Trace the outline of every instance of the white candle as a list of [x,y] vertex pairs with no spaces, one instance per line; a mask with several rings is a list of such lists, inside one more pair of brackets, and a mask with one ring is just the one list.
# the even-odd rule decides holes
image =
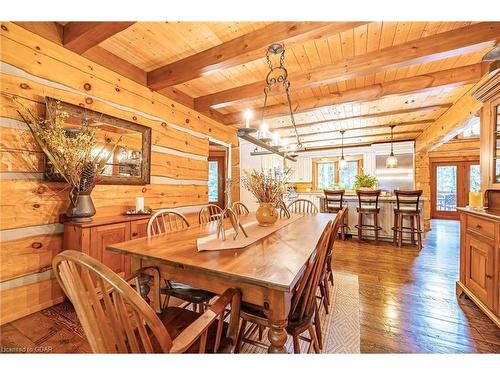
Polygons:
[[228,163],[227,161],[228,166],[227,179],[230,180],[232,176],[232,153],[231,144],[229,144],[228,147],[228,153],[227,155],[228,159]]
[[144,198],[143,196],[139,196],[137,197],[136,198],[136,212],[143,211],[144,211]]
[[252,112],[250,110],[246,110],[244,114],[245,120],[245,127],[247,128],[251,127],[248,125],[250,125],[250,121],[252,117]]

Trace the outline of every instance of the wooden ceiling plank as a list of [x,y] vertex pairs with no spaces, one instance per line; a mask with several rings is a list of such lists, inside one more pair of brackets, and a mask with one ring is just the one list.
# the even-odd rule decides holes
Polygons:
[[[482,64],[488,63],[480,63],[471,65],[407,78],[364,87],[351,89],[341,92],[333,92],[327,96],[323,96],[319,98],[313,97],[292,103],[294,113],[299,113],[308,111],[316,108],[344,103],[355,102],[364,102],[376,100],[388,96],[405,94],[413,92],[421,92],[438,88],[450,87],[465,84],[474,83],[481,78]],[[265,116],[267,118],[279,117],[287,114],[289,110],[287,103],[273,105],[266,107]],[[236,112],[225,115],[225,124],[235,124],[242,121],[241,113]],[[255,109],[255,113],[261,113],[263,108]]]
[[124,30],[136,22],[70,22],[64,26],[63,33],[63,46],[77,53],[81,54],[114,35]]
[[63,27],[55,22],[12,22],[27,30],[43,37],[59,45],[62,45],[63,31]]
[[[395,69],[399,67],[442,59],[448,57],[472,52],[493,46],[500,37],[500,22],[484,22],[434,35],[393,46],[391,46],[362,55],[336,61],[330,65],[320,67],[303,72],[290,73],[289,78],[293,89],[304,87],[311,87],[346,80],[355,77],[389,69]],[[227,106],[261,96],[263,88],[262,80],[199,97],[195,99],[195,108],[202,109],[212,106],[216,108]]]
[[262,58],[268,45],[277,42],[285,42],[288,48],[309,40],[320,39],[355,27],[366,22],[338,22],[334,23],[320,22],[276,22],[257,30],[226,42],[201,52],[156,69],[148,73],[148,86],[152,89],[157,90],[165,87],[172,86],[186,82],[218,70],[224,69]]

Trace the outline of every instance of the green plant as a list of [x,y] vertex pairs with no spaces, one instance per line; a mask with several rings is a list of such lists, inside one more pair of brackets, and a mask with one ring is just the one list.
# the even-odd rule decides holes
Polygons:
[[362,188],[370,188],[372,189],[376,187],[377,183],[377,181],[376,177],[367,174],[363,174],[361,175],[357,175],[355,179],[354,189],[356,190]]

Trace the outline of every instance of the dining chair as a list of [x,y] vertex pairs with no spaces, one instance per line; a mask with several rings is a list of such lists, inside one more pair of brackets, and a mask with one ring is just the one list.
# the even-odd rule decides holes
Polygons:
[[[391,229],[393,230],[393,241],[394,245],[402,246],[403,236],[404,233],[409,233],[412,245],[415,245],[415,233],[417,236],[417,244],[419,251],[422,247],[422,242],[421,217],[420,199],[423,191],[421,190],[394,190],[394,194],[396,195],[396,206],[394,209],[394,225]],[[405,216],[409,219],[410,227],[405,227],[403,224]]]
[[280,219],[283,218],[289,219],[291,216],[290,212],[287,207],[283,200],[279,200],[277,204],[277,208],[279,211],[279,217]]
[[200,211],[198,216],[199,218],[199,224],[204,224],[209,223],[209,222],[218,220],[223,211],[219,206],[212,204],[207,204],[209,205],[203,207]]
[[[291,306],[286,329],[288,334],[292,336],[294,352],[300,354],[300,339],[309,342],[308,352],[310,352],[312,346],[317,354],[321,351],[319,340],[318,342],[317,332],[321,332],[321,324],[317,308],[316,299],[316,291],[318,287],[326,258],[329,245],[335,229],[338,231],[339,220],[331,220],[325,228],[316,246],[315,252],[311,256],[306,265],[305,271],[296,285],[291,302]],[[250,339],[249,336],[258,328],[264,327],[269,328],[270,324],[264,307],[243,302],[241,305],[241,317],[242,321],[239,332],[235,350],[236,353],[240,352],[242,343],[246,343],[256,345],[260,347],[266,347],[262,342]],[[309,332],[309,338],[302,336],[305,331]],[[252,325],[247,329],[248,322]]]
[[[344,197],[345,189],[331,190],[323,189],[324,194],[323,205],[324,212],[331,213],[337,213],[344,208],[345,204],[343,197]],[[341,223],[340,228],[340,233],[342,240],[345,240],[347,231],[348,233],[347,215],[344,215],[344,222]]]
[[318,213],[319,211],[317,207],[314,203],[309,200],[305,199],[297,199],[292,202],[287,207],[290,212],[297,213]]
[[[53,269],[56,277],[64,292],[72,303],[91,347],[94,353],[186,353],[233,352],[236,341],[239,320],[240,293],[235,289],[227,289],[205,313],[198,313],[178,307],[170,307],[158,316],[148,303],[123,279],[99,261],[79,251],[65,250],[53,258]],[[224,313],[227,306],[231,306],[231,313],[228,324],[224,320]]]
[[[194,288],[186,284],[165,280],[166,286],[160,289],[160,293],[166,296],[162,308],[168,305],[171,296],[187,302],[198,308],[199,312],[204,311],[210,301],[215,295],[214,293],[200,289]],[[186,217],[177,211],[168,209],[163,209],[158,211],[149,219],[147,227],[147,233],[148,237],[165,233],[171,233],[189,228],[190,224]]]
[[[319,286],[320,296],[318,296],[320,303],[318,310],[320,309],[321,305],[324,306],[326,314],[329,314],[330,298],[330,291],[329,282],[333,288],[334,283],[332,267],[333,248],[336,237],[337,239],[337,234],[335,233],[331,237],[327,252],[326,260],[322,274],[321,280]],[[338,226],[339,228],[343,225],[347,211],[347,207],[343,207],[336,215],[335,220],[339,222]]]
[[[379,231],[383,229],[379,224],[379,216],[380,210],[379,203],[379,199],[381,192],[380,188],[379,190],[355,190],[358,197],[358,204],[357,208],[358,216],[358,224],[354,227],[358,229],[358,241],[361,241],[363,237],[363,230],[369,230],[374,232],[375,238],[375,243],[378,243],[379,235]],[[373,224],[367,224],[364,220],[364,216],[370,217],[370,215],[373,215]]]
[[238,202],[234,202],[232,206],[233,211],[239,216],[241,215],[245,215],[249,214],[249,210],[246,205],[241,202],[237,201]]

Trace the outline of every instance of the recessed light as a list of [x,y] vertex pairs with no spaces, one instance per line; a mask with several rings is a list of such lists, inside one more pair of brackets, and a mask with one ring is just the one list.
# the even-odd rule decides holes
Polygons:
[[410,104],[415,103],[415,100],[413,99],[408,99],[410,100],[407,100],[406,99],[405,104]]

